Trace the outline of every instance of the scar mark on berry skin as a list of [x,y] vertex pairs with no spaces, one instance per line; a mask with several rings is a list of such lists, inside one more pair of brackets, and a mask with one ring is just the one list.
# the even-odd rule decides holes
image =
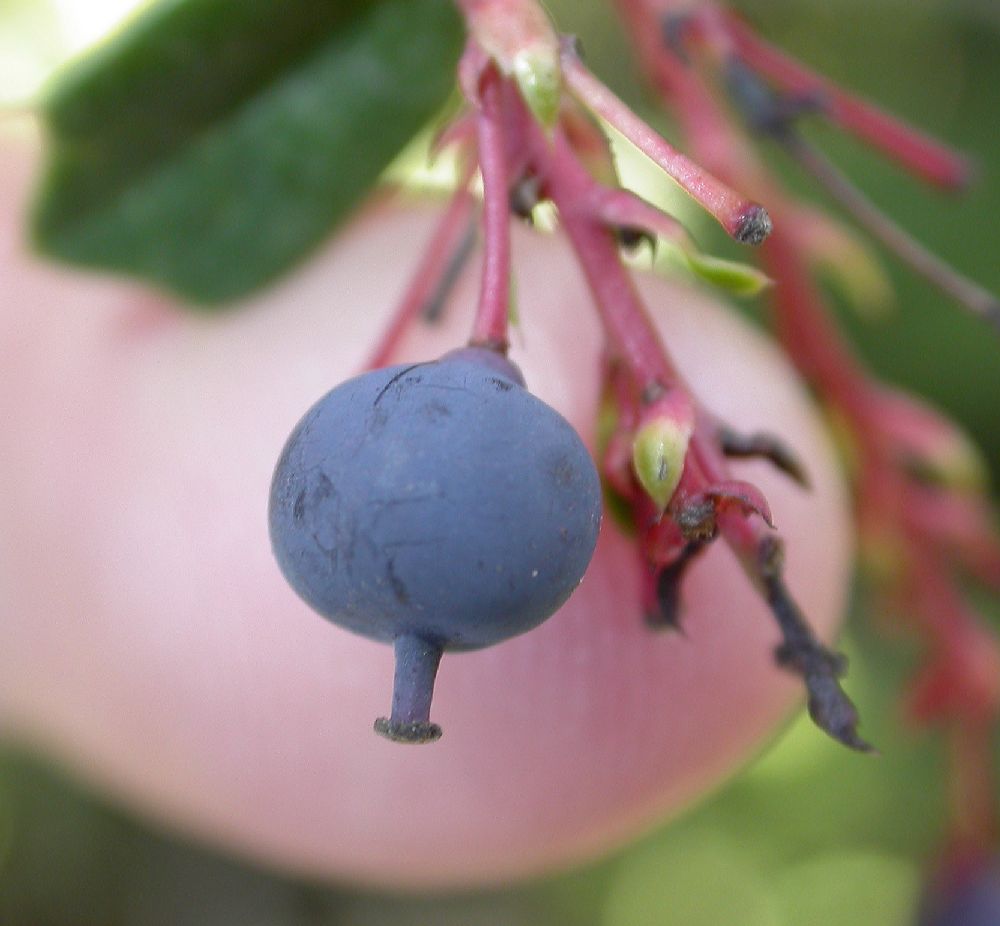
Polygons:
[[487,381],[494,385],[497,392],[509,392],[514,388],[514,384],[508,381],[494,377],[489,377]]
[[382,518],[386,516],[392,518],[399,509],[407,505],[434,502],[444,498],[443,489],[438,488],[432,491],[401,497],[382,499],[372,499],[371,529],[374,533],[380,531]]
[[391,387],[413,370],[425,364],[417,363],[405,368],[393,376],[383,387],[373,401],[373,407],[377,407],[385,395]]
[[329,561],[333,572],[337,572],[340,564],[340,556],[337,547],[329,547],[325,545],[320,537],[318,532],[313,532],[311,535],[316,546]]
[[551,475],[554,481],[558,486],[563,487],[571,485],[575,475],[574,468],[565,457],[560,457],[553,462],[550,471]]
[[467,386],[461,385],[450,385],[439,383],[429,383],[426,387],[429,391],[430,389],[448,392],[455,392],[467,394],[474,394],[474,391]]
[[305,504],[306,490],[302,489],[298,494],[293,506],[293,517],[296,522],[301,521],[305,514]]
[[396,599],[400,604],[405,605],[410,604],[410,596],[405,584],[395,572],[395,559],[391,557],[387,560],[386,567],[388,580]]
[[432,423],[444,420],[452,416],[452,412],[447,406],[440,402],[431,401],[421,407],[421,412],[424,418]]

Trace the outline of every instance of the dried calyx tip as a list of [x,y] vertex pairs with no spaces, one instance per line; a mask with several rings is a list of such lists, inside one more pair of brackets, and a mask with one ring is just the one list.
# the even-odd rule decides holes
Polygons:
[[374,724],[375,732],[391,741],[410,744],[433,742],[441,737],[442,729],[428,720],[435,678],[442,654],[442,645],[414,633],[403,633],[394,640],[395,668],[391,718],[379,717]]
[[389,718],[381,717],[374,722],[373,728],[376,733],[394,742],[412,744],[426,743],[435,741],[441,737],[442,733],[441,727],[434,723],[417,721],[407,722],[393,721]]
[[753,245],[757,245],[763,242],[770,234],[773,229],[773,223],[766,209],[762,206],[754,204],[744,210],[737,220],[733,235],[738,242]]

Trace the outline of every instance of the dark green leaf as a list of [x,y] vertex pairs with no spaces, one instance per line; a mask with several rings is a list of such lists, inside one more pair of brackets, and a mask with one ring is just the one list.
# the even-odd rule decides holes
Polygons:
[[47,169],[33,217],[35,242],[43,252],[76,263],[121,271],[159,283],[200,304],[234,299],[275,278],[312,247],[355,207],[390,160],[442,103],[451,88],[462,28],[450,0],[166,0],[64,74],[50,90],[43,107],[50,137]]

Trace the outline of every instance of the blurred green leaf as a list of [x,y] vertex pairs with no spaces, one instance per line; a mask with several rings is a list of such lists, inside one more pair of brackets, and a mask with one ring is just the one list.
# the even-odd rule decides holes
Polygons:
[[354,208],[398,151],[444,101],[451,87],[462,32],[451,0],[319,0],[243,2],[236,0],[165,0],[58,78],[42,103],[50,140],[47,168],[33,218],[34,238],[43,252],[72,262],[121,271],[159,283],[200,304],[234,299],[277,277]]
[[780,926],[781,922],[767,881],[755,867],[751,844],[740,848],[723,833],[705,828],[681,841],[658,840],[641,851],[630,853],[622,862],[618,876],[612,884],[605,908],[604,926],[719,926],[724,923],[745,926]]
[[683,256],[687,267],[700,279],[734,296],[749,297],[756,296],[772,282],[767,275],[752,265],[708,255],[692,249],[684,249]]

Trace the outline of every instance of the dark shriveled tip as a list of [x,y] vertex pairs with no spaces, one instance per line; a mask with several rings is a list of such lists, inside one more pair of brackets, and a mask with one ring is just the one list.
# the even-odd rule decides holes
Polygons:
[[806,677],[808,696],[808,711],[814,723],[837,741],[850,748],[863,753],[876,753],[874,747],[859,736],[857,730],[859,715],[854,705],[841,689],[835,677],[828,673],[821,673],[814,676],[810,675]]
[[758,204],[751,204],[738,217],[732,234],[735,239],[741,243],[752,245],[759,245],[769,236],[773,229],[773,223],[766,209]]
[[767,601],[782,633],[783,641],[774,653],[778,665],[799,675],[804,681],[808,695],[808,712],[817,726],[841,744],[862,753],[876,753],[875,749],[858,735],[859,714],[853,703],[840,685],[839,679],[847,670],[847,660],[843,655],[829,650],[816,639],[781,578],[781,555],[779,545],[773,544],[761,552],[761,577]]
[[636,251],[643,243],[648,244],[651,252],[655,257],[657,242],[656,236],[647,230],[642,228],[627,226],[621,226],[614,230],[616,237],[621,246],[628,251]]
[[781,439],[769,433],[759,432],[745,435],[727,426],[719,427],[717,434],[721,449],[727,457],[736,459],[753,458],[765,459],[788,476],[805,489],[810,489],[810,480],[804,465],[794,452]]
[[405,722],[397,722],[385,717],[379,717],[374,723],[373,728],[376,733],[394,742],[408,744],[420,744],[439,740],[442,734],[441,726],[433,723],[417,721]]
[[435,677],[442,654],[441,644],[414,633],[403,632],[394,640],[395,669],[391,717],[379,717],[374,724],[374,732],[394,742],[408,744],[435,742],[443,734],[440,726],[428,721]]
[[807,708],[812,721],[833,739],[861,753],[877,754],[877,750],[858,735],[857,729],[860,719],[857,709],[840,685],[839,680],[847,671],[847,658],[842,654],[828,650],[816,641],[804,644],[800,642],[793,646],[785,642],[775,650],[777,664],[802,676],[808,693]]
[[690,565],[707,545],[703,541],[689,541],[674,562],[661,567],[656,579],[656,605],[655,610],[645,615],[645,622],[651,629],[672,631],[686,636],[681,620],[680,587]]

